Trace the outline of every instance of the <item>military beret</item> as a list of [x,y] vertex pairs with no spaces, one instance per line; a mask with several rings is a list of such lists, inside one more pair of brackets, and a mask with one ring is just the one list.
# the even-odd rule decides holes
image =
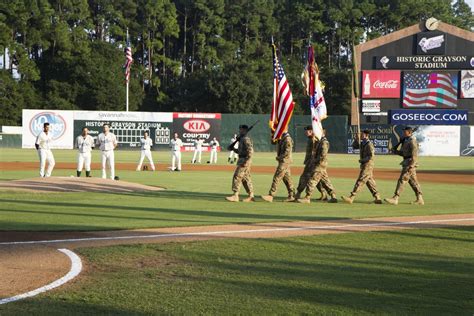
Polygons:
[[242,129],[248,129],[249,128],[248,125],[242,124],[244,125],[240,125],[239,128]]
[[304,130],[312,130],[312,126],[311,125],[307,125],[309,126],[304,127]]
[[409,126],[407,126],[402,130],[413,131],[413,128]]
[[370,134],[370,130],[366,129],[362,130],[362,133],[367,134],[367,135]]

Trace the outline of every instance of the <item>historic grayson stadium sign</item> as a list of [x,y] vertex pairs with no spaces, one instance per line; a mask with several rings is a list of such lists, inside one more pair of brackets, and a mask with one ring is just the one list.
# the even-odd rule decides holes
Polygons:
[[376,69],[474,69],[474,56],[457,55],[453,56],[439,56],[424,55],[420,56],[375,56],[375,63]]
[[390,110],[389,118],[390,124],[397,125],[401,124],[414,125],[468,125],[468,111],[466,110],[426,109],[428,110],[397,110]]

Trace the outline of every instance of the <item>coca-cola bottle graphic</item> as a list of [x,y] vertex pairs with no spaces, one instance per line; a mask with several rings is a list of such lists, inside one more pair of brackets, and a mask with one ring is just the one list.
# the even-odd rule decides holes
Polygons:
[[370,95],[370,92],[371,86],[369,74],[367,73],[365,77],[364,83],[364,87],[363,94],[366,95]]

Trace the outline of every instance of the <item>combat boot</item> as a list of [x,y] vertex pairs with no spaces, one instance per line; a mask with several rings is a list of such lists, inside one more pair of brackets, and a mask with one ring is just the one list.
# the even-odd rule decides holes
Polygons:
[[298,198],[296,201],[299,203],[306,204],[310,204],[311,201],[309,196],[304,197],[306,198]]
[[341,196],[341,199],[345,202],[349,204],[352,204],[354,200],[355,195],[354,197],[354,195],[349,196],[351,197]]
[[239,196],[236,192],[234,195],[226,197],[226,200],[232,202],[239,202]]
[[374,201],[375,204],[383,204],[382,200],[379,195],[376,195]]
[[321,191],[321,196],[316,200],[323,201],[327,201],[328,199],[327,193],[324,191],[322,193]]
[[338,203],[338,201],[335,194],[334,193],[330,196],[332,197],[328,200],[328,203]]
[[294,202],[296,200],[294,195],[290,195],[282,202]]
[[384,201],[392,205],[398,205],[398,196],[395,196],[391,198],[385,198]]
[[424,201],[422,195],[420,194],[421,195],[417,195],[417,197],[416,201],[415,201],[410,204],[419,205],[424,205]]
[[245,203],[251,202],[255,202],[255,199],[253,195],[250,195],[250,196],[242,200],[242,202],[247,202]]
[[270,202],[273,202],[273,196],[271,195],[262,195],[261,197],[264,201],[272,203]]

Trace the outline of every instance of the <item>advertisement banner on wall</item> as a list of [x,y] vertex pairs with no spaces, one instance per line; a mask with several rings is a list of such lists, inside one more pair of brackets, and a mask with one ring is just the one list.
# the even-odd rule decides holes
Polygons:
[[460,126],[420,126],[415,135],[419,144],[419,152],[420,156],[459,156],[460,140]]
[[402,73],[398,70],[388,70],[384,71],[374,70],[362,71],[362,98],[400,98],[401,82],[400,78]]
[[474,98],[474,70],[465,70],[461,71],[461,85],[460,83],[461,95],[460,93],[461,98],[466,98],[464,99],[470,98]]
[[22,148],[35,148],[36,137],[42,132],[44,123],[50,123],[50,131],[52,138],[51,149],[73,149],[73,143],[74,134],[73,125],[73,111],[47,110],[30,110],[24,109],[22,112]]
[[197,138],[200,138],[204,140],[203,147],[203,151],[210,151],[209,142],[215,137],[221,143],[220,135],[221,125],[221,113],[173,113],[173,133],[177,133],[183,142],[184,146],[183,151],[194,151],[194,143]]
[[389,111],[389,123],[395,125],[405,124],[406,125],[468,125],[468,110],[443,110],[439,109],[419,110],[402,110],[396,109]]
[[474,126],[461,126],[460,155],[463,156],[474,156]]
[[[361,124],[361,130],[369,130],[371,133],[370,138],[374,145],[376,154],[389,154],[391,149],[394,144],[398,143],[398,135],[401,135],[403,126],[395,126],[384,124]],[[358,132],[358,127],[354,125],[349,128],[347,143],[348,145],[348,154],[356,153],[360,153],[358,149],[353,149],[352,143]]]
[[457,108],[458,90],[458,72],[404,72],[403,77],[403,99],[402,104],[404,108]]
[[144,131],[148,131],[153,142],[152,150],[156,150],[160,148],[168,148],[170,141],[172,124],[173,120],[173,112],[124,112],[102,111],[74,111],[74,135],[79,135],[84,127],[88,128],[92,137],[96,138],[102,131],[102,127],[104,123],[110,124],[111,132],[117,136],[119,149],[134,149],[140,147],[140,140],[143,136]]
[[365,113],[376,113],[380,112],[380,100],[362,100],[362,112]]

